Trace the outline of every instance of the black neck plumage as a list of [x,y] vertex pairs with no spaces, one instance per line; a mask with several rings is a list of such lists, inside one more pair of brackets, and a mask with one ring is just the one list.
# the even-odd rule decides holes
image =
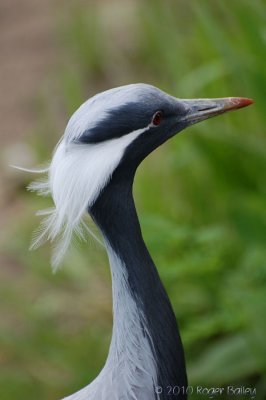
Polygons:
[[[133,179],[122,179],[114,173],[111,181],[102,192],[89,212],[113,250],[122,261],[127,271],[128,283],[132,297],[145,318],[157,367],[157,383],[162,389],[157,389],[161,392],[160,399],[185,399],[184,390],[187,385],[186,370],[183,349],[174,313],[168,297],[160,279],[156,268],[147,249],[143,240],[132,194],[132,187]],[[170,392],[174,386],[182,388],[178,396],[175,388],[175,394]]]

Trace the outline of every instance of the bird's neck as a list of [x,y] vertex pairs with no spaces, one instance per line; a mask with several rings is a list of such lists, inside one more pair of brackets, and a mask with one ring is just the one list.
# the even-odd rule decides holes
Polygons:
[[[133,363],[131,373],[143,375],[142,368],[146,369],[151,375],[152,386],[160,385],[165,394],[158,398],[163,399],[172,399],[166,388],[170,386],[187,386],[183,349],[173,311],[167,295],[159,277],[157,271],[143,240],[132,194],[132,185],[128,183],[116,185],[115,180],[106,187],[90,211],[94,220],[101,230],[105,239],[111,267],[113,291],[113,333],[109,356],[121,363],[118,354],[123,355],[125,363]],[[154,398],[145,394],[144,398],[148,400]]]

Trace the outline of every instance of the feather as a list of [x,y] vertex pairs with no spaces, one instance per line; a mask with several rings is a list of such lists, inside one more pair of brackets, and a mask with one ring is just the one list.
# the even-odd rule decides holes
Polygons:
[[103,243],[84,221],[88,209],[93,205],[101,191],[108,183],[111,178],[113,172],[119,163],[127,146],[137,137],[149,127],[146,127],[132,132],[122,137],[109,140],[95,144],[82,144],[74,142],[70,143],[63,137],[58,144],[55,149],[50,165],[43,168],[27,168],[15,167],[28,172],[45,173],[46,177],[34,181],[28,185],[28,190],[33,191],[42,196],[51,195],[55,207],[44,210],[38,211],[36,215],[44,217],[39,226],[34,232],[32,242],[30,249],[35,249],[46,241],[53,242],[53,248],[51,262],[53,270],[56,271],[63,259],[65,254],[71,243],[72,237],[74,233],[82,240],[86,239],[88,233],[99,243]]
[[28,168],[14,165],[10,165],[10,167],[17,169],[24,172],[35,173],[44,173],[48,172],[49,168],[49,164],[47,164],[44,166],[36,167],[32,168]]

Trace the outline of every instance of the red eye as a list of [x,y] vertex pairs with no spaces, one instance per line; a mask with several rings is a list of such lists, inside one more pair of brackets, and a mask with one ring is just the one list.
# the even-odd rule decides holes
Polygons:
[[154,126],[158,126],[161,122],[162,118],[162,113],[161,111],[157,111],[154,115],[152,119],[152,123]]

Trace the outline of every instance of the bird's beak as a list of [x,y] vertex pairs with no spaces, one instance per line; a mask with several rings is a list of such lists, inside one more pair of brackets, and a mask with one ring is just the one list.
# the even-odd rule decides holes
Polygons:
[[237,97],[227,97],[229,98],[206,99],[185,99],[181,101],[186,107],[187,111],[186,115],[180,120],[188,125],[190,125],[223,113],[247,106],[254,103],[252,99]]

